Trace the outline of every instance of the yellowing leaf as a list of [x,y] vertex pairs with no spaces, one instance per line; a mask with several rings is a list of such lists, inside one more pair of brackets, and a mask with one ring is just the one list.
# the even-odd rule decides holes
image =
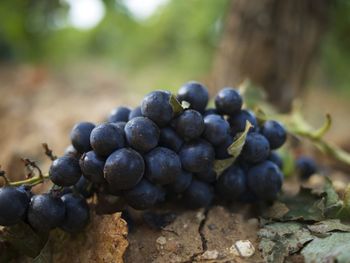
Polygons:
[[[183,112],[184,108],[180,102],[179,102],[175,96],[176,95],[171,94],[169,100],[170,105],[171,105],[175,116],[181,114]],[[185,107],[185,104],[184,105]]]
[[215,160],[214,163],[214,169],[218,176],[219,175],[225,170],[232,165],[237,158],[240,154],[242,150],[246,140],[247,135],[250,129],[250,128],[254,126],[248,121],[246,123],[245,130],[242,132],[237,134],[234,139],[233,143],[227,148],[227,151],[232,157],[222,160]]

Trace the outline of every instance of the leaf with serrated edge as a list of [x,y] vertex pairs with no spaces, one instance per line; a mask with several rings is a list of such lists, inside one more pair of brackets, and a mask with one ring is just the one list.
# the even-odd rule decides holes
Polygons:
[[331,220],[326,220],[319,222],[316,223],[312,225],[308,225],[307,227],[311,232],[319,234],[325,234],[329,232],[335,231],[350,232],[350,225],[345,224],[341,223],[341,221],[337,219],[329,219]]
[[334,188],[331,180],[327,177],[325,179],[324,193],[325,197],[325,213],[326,217],[332,218],[336,218],[338,213],[343,206],[343,202],[339,199],[339,197]]
[[292,220],[319,221],[324,219],[324,209],[325,211],[324,197],[317,195],[312,192],[312,189],[306,188],[301,187],[301,188],[298,194],[293,196],[280,196],[279,201],[285,204],[289,210],[280,220]]
[[250,128],[254,126],[248,121],[246,121],[246,124],[245,129],[243,132],[239,133],[235,136],[234,141],[227,149],[227,151],[232,157],[222,160],[215,160],[214,163],[214,169],[218,176],[219,175],[225,170],[232,165],[237,158],[240,154],[242,150],[246,140],[247,135],[250,129]]
[[350,256],[350,233],[333,233],[327,237],[323,238],[316,238],[311,242],[304,247],[301,253],[304,257],[306,263],[321,262],[329,262],[348,263]]
[[258,231],[258,236],[260,239],[259,249],[262,251],[262,254],[266,262],[280,263],[285,262],[285,258],[291,254],[298,252],[304,244],[308,242],[314,238],[310,233],[308,229],[304,228],[302,224],[295,222],[278,222],[274,223],[268,224]]

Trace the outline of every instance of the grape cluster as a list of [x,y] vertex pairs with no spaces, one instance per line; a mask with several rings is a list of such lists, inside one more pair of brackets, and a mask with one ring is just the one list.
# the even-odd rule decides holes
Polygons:
[[[25,219],[34,229],[47,230],[58,227],[70,232],[78,231],[85,226],[89,218],[88,206],[85,200],[96,193],[115,196],[124,200],[126,204],[135,209],[149,209],[160,203],[171,200],[183,200],[186,206],[193,208],[206,207],[212,204],[214,200],[237,201],[247,202],[268,201],[274,200],[281,189],[283,180],[282,167],[282,159],[274,150],[282,146],[286,140],[286,131],[280,123],[272,120],[258,122],[253,112],[242,108],[243,100],[238,90],[228,87],[219,91],[215,98],[215,108],[207,108],[209,97],[208,88],[197,82],[188,82],[180,88],[176,97],[178,103],[186,102],[190,107],[177,112],[172,102],[174,98],[170,92],[160,90],[154,91],[145,96],[140,105],[132,110],[126,107],[117,107],[110,114],[106,122],[98,125],[88,122],[81,122],[75,125],[70,133],[71,143],[64,155],[53,161],[49,171],[50,180],[62,189],[59,195],[50,193],[31,196],[30,191],[21,188],[5,187],[0,190],[0,225],[10,225]],[[245,131],[247,120],[252,124],[240,155],[232,164],[219,175],[214,168],[214,161],[232,158],[227,149],[235,141],[235,137]]]

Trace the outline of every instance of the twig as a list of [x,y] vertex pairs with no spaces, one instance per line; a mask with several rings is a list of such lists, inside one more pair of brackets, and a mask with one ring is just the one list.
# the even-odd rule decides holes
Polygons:
[[47,143],[42,143],[42,147],[44,148],[45,154],[51,161],[55,161],[53,160],[57,159],[57,156],[53,154],[53,152],[49,147]]
[[29,160],[31,159],[25,158],[21,158],[21,159],[24,163],[24,164],[29,171],[30,172],[27,176],[27,179],[33,177],[33,171],[36,170],[37,170],[39,177],[39,178],[43,178],[43,174],[41,170],[37,164],[36,163],[36,162]]

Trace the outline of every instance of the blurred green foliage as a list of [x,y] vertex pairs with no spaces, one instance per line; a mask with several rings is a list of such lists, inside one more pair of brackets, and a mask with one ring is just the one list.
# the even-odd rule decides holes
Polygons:
[[141,21],[135,18],[130,12],[122,0],[102,0],[107,10],[103,19],[95,28],[88,30],[79,30],[67,25],[68,6],[63,1],[29,0],[2,0],[0,7],[0,16],[5,22],[0,31],[0,45],[3,46],[1,55],[3,59],[10,57],[20,61],[31,61],[58,64],[87,59],[106,59],[123,68],[131,68],[135,70],[147,67],[167,68],[185,72],[190,71],[195,73],[202,72],[209,68],[214,51],[221,34],[223,21],[229,0],[193,0],[189,1],[183,0],[170,1],[150,17]]
[[[132,14],[123,0],[101,0],[105,7],[106,12],[101,22],[95,27],[89,30],[81,30],[71,26],[68,19],[69,5],[63,0],[2,0],[0,4],[0,61],[10,61],[42,63],[61,66],[71,62],[76,63],[88,61],[103,61],[129,72],[153,75],[158,74],[157,78],[161,84],[162,76],[169,83],[176,79],[201,76],[210,70],[217,45],[221,35],[230,0],[170,0],[162,6],[151,16],[143,20],[138,19]],[[346,0],[336,0],[334,6],[331,11],[330,26],[321,46],[319,69],[319,79],[350,94],[350,74],[346,73],[350,65],[350,2]]]
[[330,24],[326,35],[323,41],[321,51],[321,62],[325,72],[327,71],[326,80],[331,86],[335,87],[340,91],[344,92],[348,95],[350,95],[350,75],[348,71],[350,67],[350,1],[346,0],[337,0],[333,6],[330,17]]

